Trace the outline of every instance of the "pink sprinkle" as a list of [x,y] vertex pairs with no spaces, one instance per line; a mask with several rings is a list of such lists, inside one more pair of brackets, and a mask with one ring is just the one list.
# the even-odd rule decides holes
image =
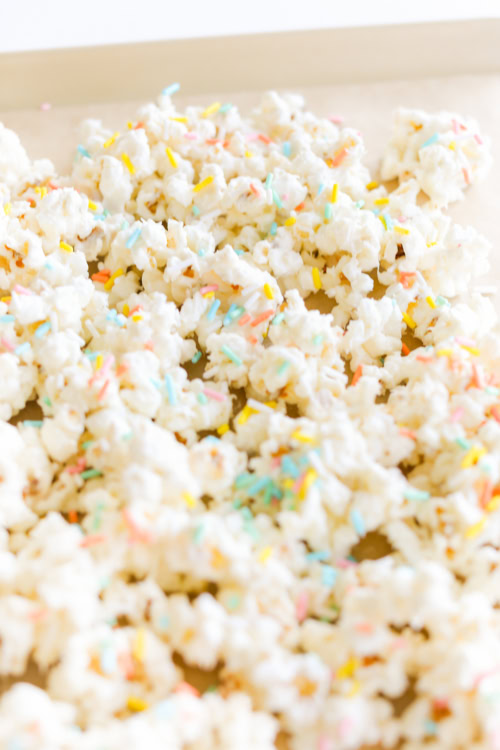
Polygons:
[[93,535],[88,535],[81,541],[79,546],[84,548],[100,544],[106,541],[106,536],[103,534],[95,534]]
[[144,344],[144,348],[151,351],[154,351],[154,344],[153,340],[149,340]]
[[51,104],[48,102],[44,102],[40,104],[40,109],[43,111],[49,111],[51,108]]
[[46,616],[48,610],[44,609],[39,609],[32,612],[27,615],[28,620],[34,622],[38,621],[42,619]]
[[337,115],[329,115],[328,118],[330,121],[336,124],[340,124],[343,123],[345,118],[343,116]]
[[6,349],[9,351],[13,351],[15,347],[3,337],[0,340],[0,344]]
[[462,346],[475,347],[476,343],[473,339],[461,337],[455,337],[455,341],[460,345]]
[[103,399],[110,384],[110,380],[106,380],[99,392],[96,398],[100,401]]
[[208,388],[204,388],[203,391],[204,395],[205,395],[210,398],[219,402],[223,402],[226,400],[226,396],[223,394],[214,390]]
[[98,371],[103,378],[109,371],[114,363],[114,357],[111,353],[106,359],[103,364],[99,371]]
[[411,439],[416,440],[417,438],[415,432],[406,428],[400,428],[399,432],[401,436],[410,438]]
[[479,145],[482,145],[483,143],[483,141],[479,134],[474,134],[474,137],[476,141]]
[[18,284],[17,284],[13,287],[13,291],[19,294],[27,296],[31,296],[33,293],[28,289]]
[[184,134],[184,138],[191,139],[189,140],[194,140],[198,138],[197,134],[189,132]]
[[70,466],[66,468],[67,473],[71,475],[80,473],[85,469],[86,465],[86,459],[82,456],[77,462],[76,464]]
[[455,134],[458,134],[459,130],[458,128],[458,124],[455,118],[453,118],[451,122],[452,122],[452,128]]
[[146,531],[141,530],[126,508],[122,512],[122,516],[129,531],[129,545],[137,542],[150,543],[154,538]]
[[479,674],[475,679],[474,682],[474,689],[478,689],[477,688],[482,681],[488,677],[492,676],[496,674],[500,671],[500,665],[489,670]]
[[399,223],[405,223],[407,221],[407,217],[402,215],[400,215],[397,219]]
[[211,284],[213,285],[208,285],[201,287],[200,292],[203,295],[208,294],[206,293],[214,292],[218,290],[218,284]]
[[352,561],[345,558],[341,558],[336,562],[336,566],[342,569],[346,569],[347,568],[356,566],[356,563]]
[[450,418],[451,423],[452,422],[456,422],[460,420],[464,413],[464,408],[462,407],[458,407],[453,413]]
[[274,457],[271,461],[271,468],[276,468],[280,466],[281,464],[281,459],[278,455],[277,457]]
[[183,682],[179,682],[173,690],[174,693],[188,693],[196,697],[200,697],[200,692],[192,685],[185,681],[181,681]]
[[281,197],[283,201],[287,201],[289,198],[289,194],[286,193],[281,196]]
[[304,472],[297,480],[292,488],[294,493],[297,494],[299,493],[303,485],[307,475],[307,472]]
[[309,596],[307,591],[303,591],[298,595],[296,602],[296,617],[299,623],[303,622],[306,616],[308,607],[309,600]]

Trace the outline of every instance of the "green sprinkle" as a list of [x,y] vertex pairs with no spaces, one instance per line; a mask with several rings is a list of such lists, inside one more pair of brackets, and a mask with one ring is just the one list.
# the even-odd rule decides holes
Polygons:
[[93,468],[92,468],[82,472],[80,476],[85,480],[92,478],[99,477],[103,475],[102,472],[97,469]]
[[247,473],[242,473],[236,477],[234,483],[236,488],[240,489],[246,487],[253,482],[254,478],[253,474]]
[[232,595],[227,601],[227,605],[229,609],[236,609],[239,605],[241,601],[241,597],[237,595]]
[[277,225],[276,221],[273,221],[271,225],[271,227],[269,233],[271,236],[275,236],[277,232],[278,225]]
[[405,499],[409,500],[420,501],[424,501],[430,499],[430,493],[426,491],[419,490],[415,488],[407,488],[403,494]]
[[202,352],[198,350],[197,350],[191,360],[192,363],[195,364],[200,360],[202,356]]
[[226,103],[219,108],[218,113],[220,114],[224,114],[228,112],[234,105],[231,103]]
[[193,539],[195,543],[199,544],[201,541],[204,535],[205,531],[203,524],[199,524],[196,528],[193,534]]
[[284,319],[284,317],[285,317],[283,312],[281,312],[273,318],[271,322],[271,325],[280,325]]
[[81,145],[79,144],[77,147],[78,152],[83,156],[88,157],[86,158],[91,158],[91,156],[89,152]]
[[272,173],[268,173],[265,182],[265,187],[266,189],[270,189],[272,184],[273,176],[273,174]]
[[233,352],[231,348],[225,345],[224,344],[221,348],[222,353],[226,355],[234,364],[238,366],[242,365],[242,361],[240,357],[234,352]]
[[324,337],[322,334],[317,334],[319,335],[314,336],[313,340],[313,344],[315,345],[319,345],[323,343]]
[[279,196],[276,191],[273,188],[272,191],[273,200],[278,209],[279,209],[283,208],[283,204]]
[[233,508],[238,509],[240,509],[243,503],[243,499],[240,497],[236,497],[238,498],[235,498],[232,504]]
[[52,407],[52,403],[49,397],[47,396],[43,398],[43,402],[49,407]]
[[331,219],[332,211],[332,204],[328,202],[325,204],[324,213],[324,217],[327,221]]
[[448,307],[450,303],[449,303],[447,299],[440,295],[437,295],[435,299],[436,304],[437,304],[440,306],[447,305]]
[[290,361],[286,360],[284,360],[280,365],[277,370],[277,374],[280,375],[284,374],[286,371],[291,365]]
[[197,217],[198,216],[200,215],[200,209],[195,205],[193,205],[192,211],[193,215]]
[[43,420],[24,420],[23,424],[28,427],[39,428],[43,427]]
[[201,392],[197,394],[197,398],[198,402],[202,405],[206,405],[208,401],[207,397]]
[[94,442],[93,440],[90,440],[83,442],[81,446],[82,448],[82,450],[86,451]]
[[365,201],[361,199],[355,202],[355,207],[359,209],[363,208],[365,204]]
[[486,386],[484,390],[487,393],[494,396],[498,396],[500,393],[500,389],[490,386]]
[[269,477],[261,477],[252,485],[246,490],[249,495],[256,495],[265,488],[270,481],[271,481]]
[[461,448],[465,450],[469,450],[471,446],[470,442],[466,440],[466,439],[462,437],[459,437],[455,439],[456,444],[460,446]]
[[134,434],[133,431],[131,431],[121,436],[121,439],[124,441],[128,441],[132,439]]

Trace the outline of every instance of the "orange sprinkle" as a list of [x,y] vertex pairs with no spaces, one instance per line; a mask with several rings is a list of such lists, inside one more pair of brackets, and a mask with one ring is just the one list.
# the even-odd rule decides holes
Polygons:
[[417,355],[416,358],[416,360],[426,363],[429,363],[433,361],[432,357],[430,357],[422,355]]
[[266,144],[268,144],[272,143],[272,139],[267,136],[263,134],[259,134],[257,138]]
[[500,406],[498,405],[493,405],[490,410],[491,414],[496,421],[500,423]]
[[129,368],[129,364],[123,363],[118,366],[115,373],[116,377],[120,377],[124,374],[126,373]]
[[402,353],[404,356],[408,356],[410,354],[410,350],[406,344],[402,343]]
[[493,492],[493,484],[490,479],[486,479],[479,494],[479,503],[482,508],[486,508],[491,500]]
[[250,321],[251,317],[252,316],[248,313],[247,313],[243,315],[238,322],[238,325],[241,326],[245,325],[246,323]]
[[347,155],[347,149],[345,148],[341,148],[340,150],[336,152],[332,160],[331,160],[333,168],[334,167],[336,167],[340,165]]
[[111,381],[108,380],[107,379],[101,388],[97,396],[97,398],[99,401],[103,399]]
[[415,432],[406,428],[400,428],[399,432],[401,436],[406,437],[408,437],[414,440],[418,439],[417,438]]
[[257,344],[258,342],[258,340],[255,336],[251,335],[247,337],[247,340],[253,345]]
[[400,282],[404,288],[409,289],[413,284],[417,273],[411,272],[399,272],[399,278]]
[[250,186],[251,191],[257,196],[259,195],[259,192],[253,183],[251,183]]
[[465,181],[467,185],[470,185],[470,179],[468,171],[464,168],[462,170],[464,178]]
[[363,366],[362,364],[359,364],[353,376],[352,383],[351,381],[351,386],[355,386],[361,377],[362,376]]
[[192,685],[185,681],[180,681],[173,690],[174,693],[188,693],[196,697],[200,697],[200,692]]
[[94,535],[89,535],[84,538],[80,543],[79,547],[85,548],[97,545],[105,542],[107,538],[105,534],[92,534]]
[[78,516],[76,511],[74,510],[70,510],[68,513],[68,519],[71,524],[79,522],[78,521]]
[[302,202],[296,206],[294,210],[297,211],[301,211],[303,210],[305,206],[305,202],[304,201]]
[[274,310],[267,310],[262,313],[255,318],[254,319],[251,324],[252,327],[255,327],[269,318],[274,315]]

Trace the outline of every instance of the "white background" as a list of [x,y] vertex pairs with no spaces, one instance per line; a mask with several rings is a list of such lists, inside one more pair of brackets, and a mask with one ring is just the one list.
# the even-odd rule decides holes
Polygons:
[[394,23],[492,17],[500,17],[500,0],[175,0],[84,0],[0,0],[0,52],[86,45],[257,32]]

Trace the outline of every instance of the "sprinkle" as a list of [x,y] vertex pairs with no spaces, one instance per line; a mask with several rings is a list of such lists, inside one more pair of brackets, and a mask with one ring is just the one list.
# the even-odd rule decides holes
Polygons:
[[326,565],[322,567],[321,572],[322,584],[329,587],[333,586],[339,573],[332,566]]
[[81,473],[81,477],[85,480],[102,476],[102,472],[97,469],[93,468],[91,468]]
[[122,268],[120,268],[115,271],[104,285],[104,289],[107,291],[111,290],[114,285],[115,279],[124,274],[124,272]]
[[285,141],[282,145],[282,151],[285,156],[289,158],[291,155],[291,145],[289,141]]
[[363,365],[359,364],[354,374],[351,382],[351,386],[355,386],[361,377],[362,375],[363,369]]
[[139,628],[136,633],[136,634],[132,648],[132,655],[138,662],[142,662],[144,660],[146,643],[145,642],[146,632],[144,628]]
[[379,185],[380,184],[376,181],[372,181],[368,183],[365,185],[366,189],[370,191],[377,188]]
[[24,420],[24,425],[28,427],[39,428],[43,427],[43,420]]
[[404,498],[410,501],[424,501],[430,499],[430,493],[426,491],[415,489],[417,488],[410,487],[405,490],[403,494]]
[[165,385],[167,392],[168,400],[171,406],[175,406],[177,403],[177,398],[174,385],[172,378],[169,374],[165,374]]
[[426,733],[429,734],[433,735],[437,733],[438,726],[437,723],[430,719],[426,719],[425,724]]
[[325,184],[321,183],[318,188],[317,195],[318,197],[321,194],[324,189],[324,185]]
[[219,108],[219,114],[224,114],[228,112],[234,105],[231,103],[226,103]]
[[350,519],[353,526],[357,534],[361,537],[365,536],[366,532],[364,521],[361,514],[357,509],[353,509],[350,514]]
[[5,215],[9,215],[11,211],[12,205],[10,202],[6,202],[3,207]]
[[170,147],[168,145],[166,148],[166,154],[171,165],[174,169],[176,169],[178,165],[174,155]]
[[5,314],[1,316],[0,317],[0,322],[5,323],[13,322],[15,320],[15,316],[11,314]]
[[120,135],[118,131],[117,131],[103,143],[103,147],[106,148],[110,147],[115,141],[118,136]]
[[240,357],[229,347],[227,345],[223,345],[222,347],[221,345],[221,350],[234,364],[238,366],[242,365],[242,361]]
[[389,198],[387,197],[383,197],[379,198],[374,201],[374,205],[380,206],[389,204]]
[[270,232],[269,232],[271,236],[275,236],[277,232],[278,225],[277,225],[276,221],[273,221],[271,225]]
[[359,666],[359,661],[355,657],[351,657],[337,670],[336,675],[337,679],[344,679],[352,677],[355,672]]
[[290,361],[288,360],[284,360],[279,366],[277,370],[277,374],[282,376],[291,365]]
[[202,405],[204,405],[206,404],[208,400],[204,394],[203,393],[199,393],[197,394],[197,398],[198,402]]
[[458,437],[455,439],[455,443],[464,450],[469,450],[471,447],[471,443],[470,445],[469,441],[462,437]]
[[203,390],[203,394],[209,398],[210,398],[219,402],[224,402],[227,398],[225,394],[219,392],[209,388],[204,388]]
[[426,299],[427,304],[433,309],[437,308],[436,307],[436,305],[434,301],[431,296],[427,296]]
[[294,225],[296,222],[296,217],[292,216],[291,216],[284,222],[284,226],[288,227]]
[[458,407],[452,414],[450,417],[450,421],[452,422],[456,422],[460,420],[464,413],[464,408],[462,407]]
[[149,704],[144,700],[138,697],[134,696],[129,696],[127,700],[127,708],[131,711],[137,712],[141,712],[149,708]]
[[215,317],[217,311],[220,305],[221,304],[219,299],[214,299],[208,311],[206,316],[209,321],[213,321]]
[[340,165],[347,155],[347,149],[345,148],[340,148],[336,153],[331,161],[332,168],[333,167],[337,167]]
[[338,196],[338,183],[334,183],[333,187],[332,188],[331,196],[330,200],[332,204],[336,203]]
[[184,501],[189,508],[193,508],[196,507],[196,500],[191,493],[185,491],[182,493],[182,497]]
[[195,364],[200,360],[202,356],[202,352],[198,350],[195,353],[191,360],[192,363]]
[[224,423],[217,428],[217,433],[221,436],[222,436],[227,433],[230,429],[229,425],[228,423]]
[[325,204],[324,211],[324,217],[326,221],[330,221],[332,214],[332,204],[328,202]]
[[65,252],[72,253],[73,251],[73,247],[69,244],[63,241],[61,241],[59,245],[60,249],[64,250]]
[[258,557],[259,562],[264,563],[262,564],[266,563],[270,556],[272,555],[273,549],[271,546],[269,546],[262,549],[259,554]]
[[131,249],[132,247],[139,238],[142,232],[142,228],[141,227],[137,227],[131,234],[128,238],[125,244],[128,249]]
[[271,325],[280,325],[284,319],[284,317],[285,317],[283,312],[280,312],[279,314],[275,316],[271,322]]
[[217,112],[220,108],[222,103],[218,102],[214,102],[213,104],[209,106],[202,112],[201,116],[204,118],[208,117],[213,114]]
[[176,82],[171,84],[162,90],[162,95],[167,96],[171,96],[176,93],[180,90],[180,84]]
[[483,529],[486,522],[486,517],[483,517],[480,521],[470,526],[465,530],[464,535],[466,538],[471,539],[475,537],[480,534]]
[[263,287],[263,290],[267,298],[272,300],[274,297],[273,291],[269,283],[265,283]]
[[[263,312],[254,318],[254,319],[251,323],[251,327],[255,327],[261,323],[265,321],[270,317],[274,315],[274,310],[268,310]],[[240,324],[242,322],[243,318],[240,320]]]
[[91,156],[89,152],[81,145],[78,145],[77,147],[77,151],[83,156],[88,157],[86,158],[91,158]]
[[402,317],[407,326],[411,328],[411,329],[415,329],[417,324],[414,320],[408,313],[404,312],[403,311],[402,316]]
[[296,431],[292,432],[290,437],[293,439],[303,443],[314,443],[315,439],[311,436],[304,433],[300,430],[294,430]]
[[437,304],[437,305],[441,306],[445,305],[449,305],[449,304],[448,300],[440,295],[438,295],[435,300]]
[[396,232],[402,235],[408,235],[410,234],[410,230],[406,228],[402,227],[398,225],[395,225],[393,228],[395,232]]
[[197,193],[198,192],[199,192],[210,185],[214,180],[214,176],[213,175],[209,175],[193,187],[193,192]]
[[272,191],[273,200],[278,209],[279,209],[283,208],[283,204],[279,196],[276,191],[273,188]]
[[[31,347],[29,342],[25,342],[18,346],[14,349],[15,354],[19,356],[26,352],[30,350]],[[4,343],[3,341],[2,339],[2,343]]]
[[295,609],[297,621],[300,623],[305,620],[307,613],[309,601],[309,596],[307,591],[303,591],[298,595],[295,605]]
[[493,417],[496,421],[500,423],[500,406],[496,405],[493,405],[490,410]]
[[195,205],[193,205],[192,211],[193,215],[197,217],[198,216],[200,215],[200,209]]
[[200,292],[202,296],[206,296],[208,294],[218,290],[219,286],[218,284],[212,284],[210,285],[206,285],[200,288]]
[[420,148],[424,148],[429,146],[432,145],[437,142],[439,138],[439,133],[435,133],[427,139],[421,146]]
[[135,168],[129,157],[127,153],[123,152],[121,155],[121,158],[124,164],[128,170],[130,174],[134,174],[135,172]]
[[487,449],[481,446],[475,445],[469,451],[464,458],[461,463],[461,468],[464,469],[470,468],[478,462],[480,458],[487,453]]

